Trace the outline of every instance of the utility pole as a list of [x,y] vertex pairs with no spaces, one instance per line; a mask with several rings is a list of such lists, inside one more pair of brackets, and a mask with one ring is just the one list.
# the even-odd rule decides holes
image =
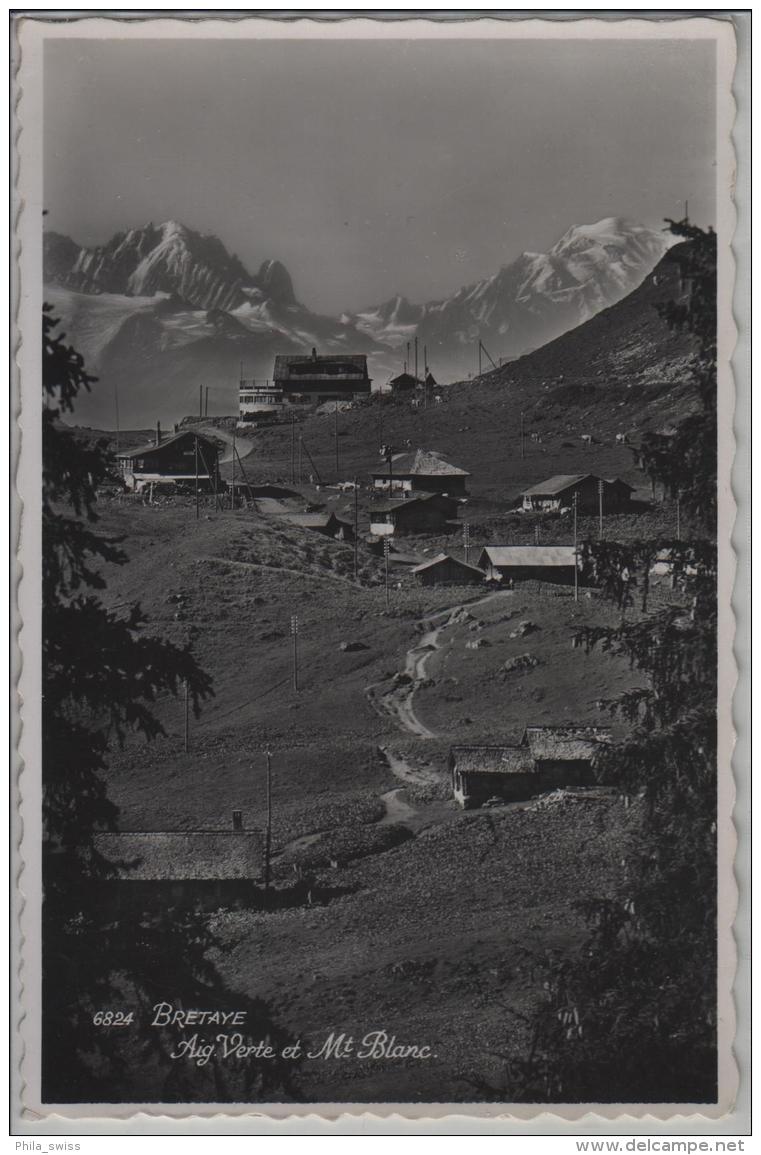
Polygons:
[[521,410],[520,419],[520,446],[521,458],[525,458],[525,439],[524,416],[524,412]]
[[203,418],[203,385],[199,385],[199,418]]
[[340,480],[339,459],[338,430],[338,401],[336,398],[334,413],[334,430],[335,452],[335,459],[336,481]]
[[292,676],[294,692],[299,693],[298,668],[298,642],[299,624],[297,615],[292,615],[290,625],[290,630],[292,638]]
[[209,391],[209,387],[206,385],[205,390],[204,417],[208,417],[208,409]]
[[115,421],[116,423],[116,448],[115,446],[116,455],[118,456],[120,448],[120,422],[119,409],[118,384],[115,379],[114,386]]
[[414,346],[415,368],[415,372],[414,372],[416,387],[418,383],[418,339],[417,334],[414,338]]
[[298,479],[300,485],[303,477],[303,437],[300,430],[298,440]]
[[463,525],[463,539],[465,558],[465,562],[468,564],[469,560],[470,538],[469,533],[469,525],[466,521]]
[[427,409],[428,395],[428,385],[427,380],[429,371],[427,357],[427,345],[424,345],[423,355],[424,365],[424,409]]
[[264,861],[264,888],[265,896],[269,894],[270,878],[271,840],[272,818],[272,771],[271,752],[267,749],[266,754],[266,815]]
[[199,480],[199,447],[197,433],[194,438],[195,454],[195,493],[196,515],[196,520],[198,520],[200,516]]
[[406,346],[407,357],[405,365],[405,373],[410,368],[412,364],[411,360],[410,351],[410,343],[411,342],[407,341]]
[[358,581],[358,479],[355,475],[354,480],[354,559],[354,580]]
[[604,488],[604,482],[601,478],[598,482],[599,514],[599,539],[603,540],[603,510]]
[[573,494],[573,527],[574,549],[574,601],[578,602],[578,554],[577,525],[578,503],[578,491]]
[[188,681],[186,677],[184,680],[184,752],[187,753],[189,749],[189,690]]
[[385,564],[385,595],[386,607],[388,610],[389,604],[389,566],[390,544],[388,537],[384,537],[383,549]]
[[296,476],[295,472],[296,468],[295,459],[295,411],[292,410],[291,415],[291,483],[295,485],[296,481]]
[[235,475],[236,453],[236,434],[235,427],[233,427],[232,440],[232,464],[231,487],[231,510],[233,510],[235,506]]
[[681,490],[678,490],[676,497],[676,539],[681,542]]
[[482,349],[480,337],[479,336],[478,345],[478,375],[480,378],[482,371],[482,357],[481,353]]

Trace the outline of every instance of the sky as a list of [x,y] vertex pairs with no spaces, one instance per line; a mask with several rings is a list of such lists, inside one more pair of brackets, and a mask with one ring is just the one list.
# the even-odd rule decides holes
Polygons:
[[89,246],[106,242],[116,231],[172,219],[219,238],[254,273],[264,258],[280,259],[290,271],[298,298],[316,312],[354,311],[400,293],[417,302],[436,299],[496,271],[524,251],[545,251],[571,226],[619,215],[660,228],[665,217],[683,217],[685,199],[695,223],[715,226],[714,45],[697,41],[628,42],[514,41],[56,41],[46,44],[44,163],[46,226]]

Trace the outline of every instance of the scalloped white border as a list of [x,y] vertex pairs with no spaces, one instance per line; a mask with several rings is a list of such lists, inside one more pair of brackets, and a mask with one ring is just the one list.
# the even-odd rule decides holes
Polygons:
[[[734,257],[736,159],[747,160],[746,137],[738,140],[733,83],[737,86],[735,32],[740,31],[741,62],[747,70],[747,28],[738,12],[683,19],[673,10],[628,20],[604,9],[592,19],[539,11],[537,17],[452,12],[426,13],[426,20],[396,12],[352,19],[352,13],[311,14],[278,12],[277,19],[258,19],[239,12],[224,20],[199,10],[179,20],[133,10],[99,18],[66,11],[16,16],[13,23],[12,208],[14,387],[11,416],[16,487],[14,510],[18,547],[13,574],[15,591],[13,668],[20,704],[13,717],[17,809],[12,809],[14,932],[13,982],[18,996],[13,1022],[12,1107],[15,1134],[224,1134],[350,1133],[360,1123],[363,1133],[459,1133],[530,1134],[739,1133],[747,1115],[747,1019],[737,1031],[736,1000],[748,1012],[747,991],[735,983],[738,954],[735,937],[745,939],[747,924],[735,922],[739,898],[748,879],[746,842],[737,854],[737,828],[747,838],[743,805],[748,795],[747,762],[738,755],[747,751],[747,717],[739,694],[733,699],[738,672],[747,671],[743,637],[732,619],[747,621],[747,589],[735,580],[736,554],[747,566],[747,535],[737,513],[748,508],[748,431],[744,408],[736,407],[732,363],[734,351],[738,397],[746,401],[744,347],[738,352],[732,302],[742,312],[736,279],[745,266],[742,254]],[[546,1107],[499,1104],[409,1105],[294,1104],[82,1105],[41,1105],[38,1092],[39,1048],[40,781],[35,769],[40,764],[40,635],[38,579],[40,544],[40,358],[42,163],[42,50],[45,39],[117,37],[125,39],[188,38],[432,39],[519,38],[544,39],[714,39],[717,45],[717,229],[719,241],[719,624],[719,854],[719,1002],[720,1098],[719,1105],[590,1104]],[[738,738],[734,789],[731,760],[736,731]]]

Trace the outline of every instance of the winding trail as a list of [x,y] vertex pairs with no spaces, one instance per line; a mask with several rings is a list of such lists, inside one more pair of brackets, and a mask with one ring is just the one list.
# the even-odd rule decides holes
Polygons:
[[[402,731],[419,739],[431,739],[441,736],[424,724],[414,709],[414,693],[427,678],[427,664],[432,655],[442,649],[439,639],[442,632],[455,623],[454,619],[462,612],[466,612],[499,598],[513,596],[511,591],[497,590],[477,600],[457,604],[438,611],[419,621],[420,626],[432,626],[406,654],[404,671],[405,679],[401,684],[383,690],[384,683],[376,683],[365,688],[367,697],[377,711],[393,717]],[[398,777],[409,781],[402,772]],[[389,758],[389,751],[384,747],[384,752]],[[417,775],[414,780],[419,781]]]
[[230,448],[222,453],[219,458],[220,464],[232,462],[233,456],[232,446],[234,440],[238,458],[245,459],[255,448],[253,441],[236,434],[235,438],[227,430],[211,425],[203,425],[199,424],[192,427],[194,431],[226,442]]

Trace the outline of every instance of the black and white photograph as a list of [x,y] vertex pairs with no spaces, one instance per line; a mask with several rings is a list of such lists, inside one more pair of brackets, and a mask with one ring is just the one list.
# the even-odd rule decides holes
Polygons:
[[23,322],[20,422],[25,452],[40,451],[22,495],[26,515],[21,610],[24,844],[28,919],[25,993],[31,1018],[25,1083],[40,1115],[221,1112],[404,1109],[534,1115],[557,1108],[718,1118],[734,1095],[731,927],[735,901],[730,831],[732,646],[730,552],[732,435],[731,300],[733,28],[729,21],[450,22],[118,21],[29,22],[19,118],[36,196],[21,198]]

